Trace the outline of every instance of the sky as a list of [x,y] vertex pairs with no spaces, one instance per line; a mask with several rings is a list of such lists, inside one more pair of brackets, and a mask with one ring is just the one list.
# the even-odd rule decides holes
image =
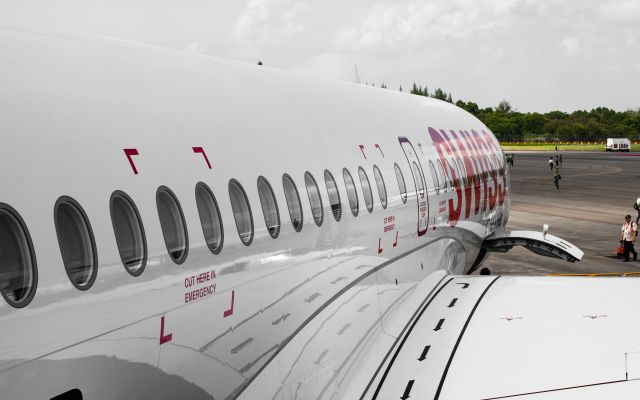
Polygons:
[[602,106],[621,111],[640,108],[640,0],[383,0],[315,1],[283,0],[0,0],[0,25],[52,32],[75,32],[107,36],[254,63],[260,60],[267,65],[322,77],[355,82],[355,64],[362,83],[386,84],[390,90],[409,90],[414,82],[433,91],[437,86],[451,93],[454,100],[474,101],[482,107],[494,107],[505,98],[520,112],[572,111]]

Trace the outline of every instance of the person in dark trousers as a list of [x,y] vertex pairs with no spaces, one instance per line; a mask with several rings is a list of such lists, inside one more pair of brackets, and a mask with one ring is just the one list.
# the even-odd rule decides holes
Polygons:
[[640,218],[640,197],[638,197],[634,205],[633,204],[634,209],[637,211],[636,226],[639,222]]
[[554,180],[555,189],[559,189],[559,181],[561,178],[560,173],[559,175],[559,170],[560,169],[556,168],[555,173],[553,178]]
[[634,254],[633,255],[633,260],[636,261],[637,259],[637,254],[634,248],[634,243],[637,238],[638,232],[637,224],[631,220],[631,215],[625,215],[625,222],[622,227],[620,241],[624,247],[624,262],[628,262],[630,253]]
[[550,157],[548,163],[550,167],[551,172],[552,171],[554,166],[554,164],[553,157]]
[[559,167],[562,167],[563,157],[561,153],[559,156]]

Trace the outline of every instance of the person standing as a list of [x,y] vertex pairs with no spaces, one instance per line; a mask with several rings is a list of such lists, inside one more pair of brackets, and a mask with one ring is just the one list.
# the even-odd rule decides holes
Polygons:
[[624,262],[628,262],[630,253],[634,254],[633,255],[633,261],[637,260],[637,254],[634,248],[634,243],[637,238],[638,231],[636,222],[631,221],[631,215],[625,215],[625,222],[622,227],[620,241],[624,247]]
[[636,226],[639,222],[640,218],[640,197],[638,197],[633,207],[637,211]]
[[550,157],[548,163],[550,167],[550,170],[553,171],[554,164],[553,157]]
[[554,177],[553,176],[554,180],[555,189],[559,189],[559,181],[561,178],[560,174],[559,173],[559,168],[556,167]]
[[559,156],[559,167],[562,167],[563,157],[561,153]]

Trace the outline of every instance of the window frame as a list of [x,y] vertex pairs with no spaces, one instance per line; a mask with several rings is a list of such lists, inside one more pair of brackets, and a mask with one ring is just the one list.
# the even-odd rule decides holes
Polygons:
[[[374,164],[373,169],[374,174],[374,178],[376,182],[376,187],[379,195],[381,206],[382,204],[383,209],[386,209],[388,204],[388,196],[385,182],[381,171],[378,166]],[[380,190],[382,186],[382,191]]]
[[429,163],[430,171],[432,176],[432,180],[434,181],[435,192],[437,196],[438,195],[440,191],[440,185],[438,179],[437,173],[434,165],[432,161],[430,160],[429,159]]
[[[69,280],[75,288],[81,291],[87,291],[92,287],[97,277],[99,263],[96,243],[94,233],[87,215],[82,206],[73,198],[64,194],[58,198],[54,206],[54,223],[58,240],[58,246],[60,250],[64,268]],[[60,233],[60,228],[58,218],[58,209],[62,204],[74,208],[80,217],[87,230],[88,235],[87,239],[91,249],[91,256],[93,259],[93,264],[91,274],[88,280],[83,284],[78,284],[71,275],[67,266],[67,261],[62,253],[62,236]]]
[[[228,190],[234,221],[236,225],[236,230],[238,234],[240,241],[246,246],[250,246],[252,243],[255,236],[255,228],[251,205],[248,197],[244,188],[240,182],[237,179],[233,178],[229,180],[228,186]],[[240,191],[246,204],[251,228],[250,235],[249,239],[245,242],[242,237],[238,224],[238,220],[237,220],[233,201],[231,197],[231,185],[235,185]]]
[[[261,175],[257,179],[257,188],[264,220],[265,222],[265,226],[270,237],[276,239],[279,235],[281,228],[282,224],[277,201],[274,190],[269,182],[265,177]],[[277,224],[276,227],[275,232],[271,232],[267,219],[267,216],[265,212],[265,204],[263,200],[260,188],[260,184],[261,182],[265,184],[265,186],[268,190],[274,205],[275,211],[275,215]]]
[[[312,174],[308,171],[305,171],[304,178],[305,186],[307,193],[312,214],[314,221],[318,227],[322,226],[324,219],[324,207],[321,194],[317,182]],[[316,218],[313,202],[311,198],[311,194],[309,192],[309,186],[307,180],[307,176],[315,188],[315,193],[317,194],[317,198],[319,202],[319,208],[315,208],[321,212],[319,218]]]
[[[363,193],[363,197],[367,211],[370,213],[374,210],[374,200],[372,188],[370,181],[366,172],[362,166],[359,166],[358,170],[358,174],[361,185],[361,188]],[[366,185],[368,190],[365,190],[365,185],[363,182],[363,175],[366,181]],[[369,202],[367,201],[367,197],[369,198]]]
[[[394,163],[394,169],[397,181],[400,194],[400,197],[403,204],[406,204],[408,196],[407,191],[406,184],[406,180],[404,179],[404,175],[400,167],[397,163]],[[400,186],[400,183],[402,183],[402,186]]]
[[36,294],[38,285],[38,271],[36,254],[31,236],[27,226],[21,215],[12,207],[8,204],[0,202],[0,213],[4,212],[12,218],[23,236],[25,248],[20,250],[27,252],[25,253],[29,258],[28,262],[31,271],[31,285],[28,294],[18,302],[8,298],[2,290],[0,293],[9,306],[18,309],[23,308],[30,304]]
[[[195,189],[196,207],[200,223],[207,248],[215,255],[219,254],[222,250],[224,245],[224,225],[218,202],[213,192],[207,184],[201,181],[195,184]],[[201,188],[206,191],[212,201],[218,218],[220,235],[219,242],[218,246],[214,248],[211,247],[209,243],[198,204],[198,189]]]
[[[282,177],[283,190],[285,194],[285,200],[289,212],[290,220],[295,231],[300,233],[303,227],[304,219],[304,214],[302,206],[302,203],[300,198],[299,191],[295,182],[289,174],[284,173]],[[298,226],[295,225],[291,206],[286,195],[287,191],[285,188],[285,179],[288,179],[292,186],[294,190],[296,196],[297,202],[300,212],[300,220]]]
[[[173,191],[165,185],[160,185],[156,191],[156,209],[157,209],[163,237],[167,253],[173,262],[178,265],[183,264],[187,259],[190,247],[189,245],[188,228],[181,204]],[[177,209],[182,223],[184,234],[184,251],[180,258],[175,258],[172,254],[169,248],[169,244],[165,235],[165,231],[162,227],[162,219],[160,215],[159,196],[161,192],[170,196],[177,207]]]
[[[358,195],[355,182],[349,170],[345,167],[343,170],[343,181],[347,195],[347,198],[349,203],[349,207],[354,217],[357,217],[359,213],[359,202]],[[347,184],[347,175],[351,181],[352,191],[349,190],[349,186]],[[352,202],[352,196],[350,196],[350,192],[354,195],[355,199],[355,212],[354,209],[354,205]]]
[[[331,209],[332,214],[336,222],[340,222],[343,212],[341,198],[338,187],[337,182],[331,172],[327,169],[324,170],[325,187],[326,187],[329,200],[329,205]],[[331,196],[332,191],[329,187],[328,182],[329,182],[327,178],[329,178],[333,186],[334,191],[333,192],[337,198],[338,212],[337,216],[333,207],[332,198],[331,200],[332,194]]]
[[[142,219],[138,209],[135,203],[127,193],[121,190],[115,190],[110,197],[109,206],[110,214],[116,242],[121,261],[126,271],[131,275],[135,277],[140,276],[146,267],[148,259],[148,251],[146,235]],[[116,225],[113,212],[114,208],[114,200],[118,197],[122,198],[132,210],[139,228],[142,243],[142,260],[138,268],[132,271],[126,264],[124,259],[116,230]]]

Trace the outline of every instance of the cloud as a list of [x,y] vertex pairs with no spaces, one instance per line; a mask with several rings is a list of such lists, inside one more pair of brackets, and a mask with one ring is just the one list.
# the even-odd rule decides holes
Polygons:
[[620,22],[631,22],[640,23],[640,2],[636,0],[610,0],[598,6],[598,14],[610,20]]
[[353,82],[357,81],[356,80],[354,65],[357,64],[353,56],[347,54],[327,52],[314,56],[307,62],[302,65],[293,67],[294,71],[309,73],[319,76],[329,77],[336,79]]
[[566,54],[571,55],[575,54],[581,49],[581,45],[580,40],[574,37],[566,37],[568,38],[564,38],[561,42],[560,45],[564,50]]
[[[435,0],[428,3],[418,2],[410,2],[403,6],[392,3],[374,5],[358,26],[347,27],[339,30],[332,40],[333,45],[339,49],[363,50],[376,48],[383,46],[388,48],[409,47],[427,43],[435,39],[469,39],[479,32],[498,30],[502,25],[506,15],[513,13],[522,1],[518,0]],[[535,3],[535,0],[529,0],[523,4]]]
[[309,7],[305,5],[298,4],[291,0],[249,0],[233,26],[231,32],[232,39],[244,45],[263,44],[268,44],[270,45],[279,44],[291,37],[304,31],[304,27],[298,22],[300,15],[307,11]]

